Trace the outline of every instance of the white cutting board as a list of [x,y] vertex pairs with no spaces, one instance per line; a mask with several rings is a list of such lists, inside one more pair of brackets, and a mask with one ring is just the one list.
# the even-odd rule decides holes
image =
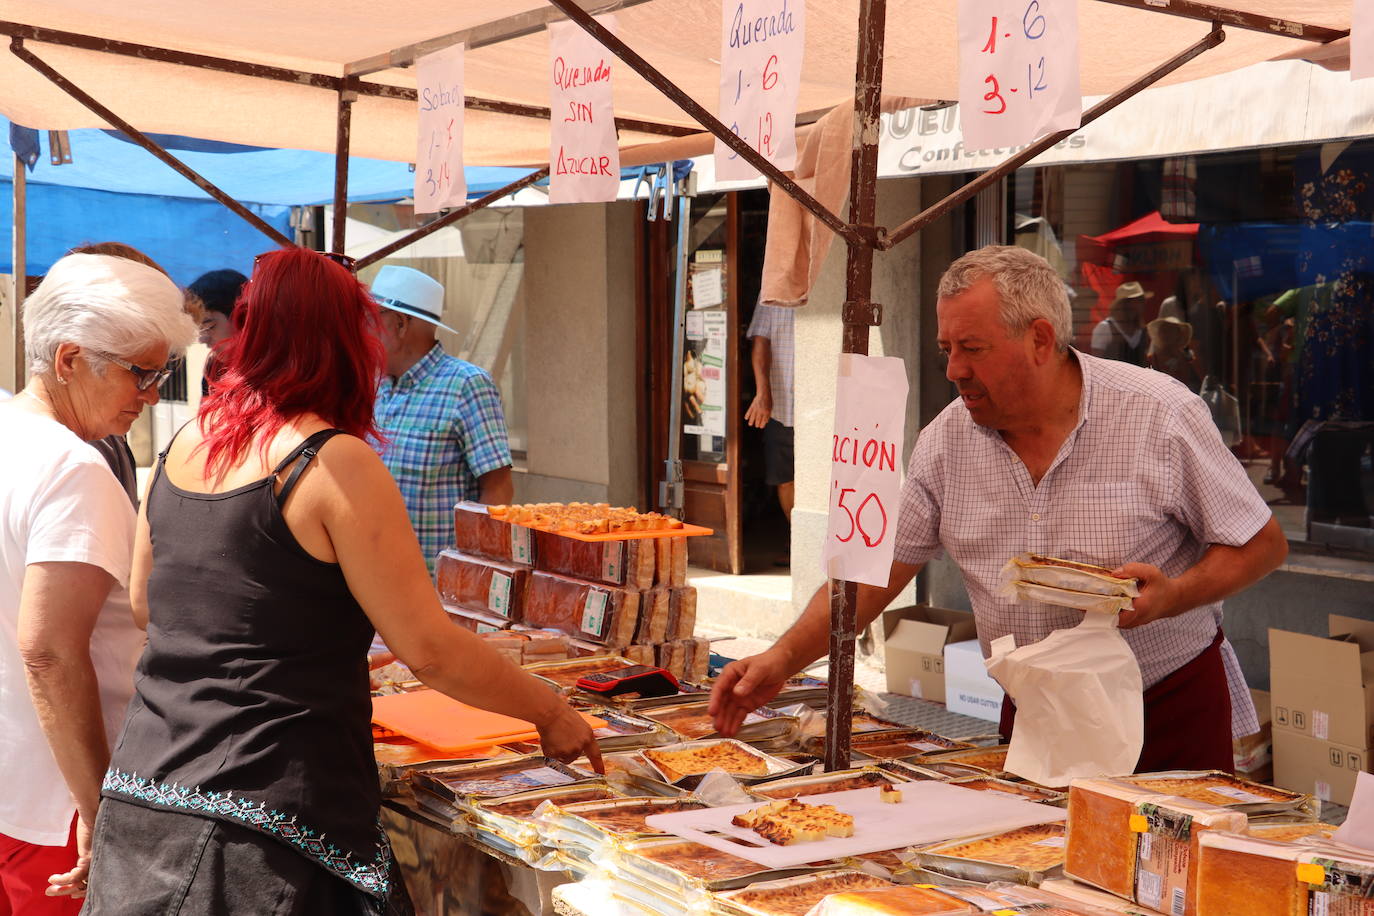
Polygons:
[[960,837],[1000,832],[1027,826],[1064,821],[1065,810],[1019,799],[998,791],[978,791],[931,780],[897,784],[903,800],[896,804],[881,801],[877,787],[808,796],[799,800],[809,804],[828,804],[854,817],[855,835],[847,838],[833,838],[784,846],[772,844],[752,831],[730,824],[733,816],[761,806],[757,803],[661,814],[645,818],[652,828],[732,854],[771,868],[788,868],[847,856],[939,842]]

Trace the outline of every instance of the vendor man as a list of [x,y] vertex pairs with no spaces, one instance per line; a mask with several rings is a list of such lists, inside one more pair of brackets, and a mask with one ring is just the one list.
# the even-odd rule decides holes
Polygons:
[[374,417],[384,439],[380,455],[398,484],[430,572],[440,551],[454,544],[454,505],[461,500],[476,500],[491,504],[510,503],[513,493],[511,458],[499,391],[485,370],[445,353],[436,338],[436,328],[452,329],[442,323],[444,287],[425,273],[406,267],[388,264],[380,269],[370,291],[381,307],[381,337],[386,350],[386,374],[379,382]]
[[[1046,260],[1017,247],[989,246],[960,257],[942,277],[937,295],[938,343],[960,396],[922,431],[908,465],[889,587],[858,586],[858,627],[861,632],[940,549],[947,551],[962,571],[985,655],[992,640],[1011,633],[1022,646],[1080,621],[1084,612],[1043,604],[1021,604],[998,593],[998,573],[1009,557],[1028,551],[1098,564],[1139,580],[1141,593],[1119,622],[1140,664],[1145,689],[1145,741],[1138,770],[1232,769],[1231,739],[1259,729],[1234,652],[1221,634],[1222,599],[1257,581],[1282,563],[1288,547],[1279,526],[1241,467],[1223,444],[1204,403],[1174,379],[1148,369],[1090,356],[1069,348],[1073,322],[1063,285]],[[788,632],[764,653],[731,663],[714,686],[711,709],[721,734],[733,735],[746,714],[776,695],[785,678],[826,654],[830,601],[822,588]],[[1010,734],[1012,706],[1005,703],[1002,733]]]

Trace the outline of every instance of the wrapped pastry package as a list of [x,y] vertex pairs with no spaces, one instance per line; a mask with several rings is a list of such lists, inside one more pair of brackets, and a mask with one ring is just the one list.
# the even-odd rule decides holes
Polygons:
[[1299,880],[1298,869],[1305,847],[1216,832],[1204,834],[1199,840],[1196,900],[1201,912],[1211,916],[1305,916],[1308,912],[1308,884]]
[[1039,602],[1086,611],[1113,614],[1132,608],[1132,599],[1122,596],[1106,596],[1063,589],[1033,583],[1015,582],[1014,587],[1016,597],[1023,602]]
[[1137,811],[1138,804],[1160,797],[1158,792],[1108,779],[1087,778],[1073,780],[1068,791],[1067,837],[1064,872],[1069,876],[1126,899],[1134,896],[1137,853],[1137,835],[1130,830],[1131,818]]
[[621,587],[604,586],[536,570],[530,575],[521,620],[528,625],[556,629],[581,639],[612,647],[626,646],[632,644],[638,622],[640,593]]
[[1163,795],[1141,795],[1148,790],[1119,780],[1076,780],[1069,789],[1069,835],[1066,874],[1151,909],[1187,916],[1198,913],[1197,904],[1198,838],[1212,831],[1244,833],[1249,820],[1244,813],[1193,799]]
[[1033,554],[1024,554],[1011,559],[1004,570],[1004,576],[1014,581],[1051,587],[1058,589],[1099,595],[1132,598],[1140,596],[1137,580],[1112,576],[1110,570],[1097,566]]
[[475,610],[445,602],[443,606],[451,621],[458,626],[480,635],[508,629],[511,625],[511,621],[503,616],[479,610]]
[[672,640],[688,638],[694,635],[697,615],[698,592],[694,586],[680,586],[669,589],[669,615],[665,638]]
[[477,502],[463,501],[455,505],[455,547],[460,552],[505,562],[530,563],[531,540],[529,530],[491,516],[486,505]]
[[670,615],[670,591],[664,587],[655,587],[641,593],[639,621],[634,641],[635,644],[649,646],[666,641]]
[[441,598],[445,603],[497,615],[517,622],[523,620],[523,606],[530,570],[525,566],[499,561],[451,550],[441,551],[436,563],[435,574],[436,587]]
[[643,590],[654,586],[655,564],[655,541],[644,539],[632,539],[589,542],[563,536],[556,533],[513,526],[533,536],[533,564],[536,569],[580,579]]

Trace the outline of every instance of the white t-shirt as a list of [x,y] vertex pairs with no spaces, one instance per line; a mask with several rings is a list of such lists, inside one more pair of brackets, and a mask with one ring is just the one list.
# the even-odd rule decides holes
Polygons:
[[105,729],[112,746],[132,694],[133,670],[143,643],[143,632],[134,624],[127,589],[130,572],[135,515],[127,496],[100,455],[62,424],[15,408],[0,407],[0,534],[0,787],[0,834],[39,845],[65,845],[76,808],[37,719],[18,649],[18,613],[26,566],[40,562],[81,562],[101,567],[118,580],[99,616],[91,640],[91,655],[98,680]]

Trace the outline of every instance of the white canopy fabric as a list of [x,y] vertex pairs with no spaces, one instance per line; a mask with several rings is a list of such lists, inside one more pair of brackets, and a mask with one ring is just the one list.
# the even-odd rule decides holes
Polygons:
[[[533,0],[257,0],[5,0],[0,18],[39,27],[338,76],[349,62],[543,6]],[[337,99],[327,90],[28,41],[30,49],[138,129],[265,146],[333,151]],[[1105,95],[1127,84],[1207,33],[1207,23],[1090,0],[1079,0],[1082,92]],[[721,5],[720,0],[655,0],[617,12],[622,39],[709,110],[716,109]],[[888,0],[884,93],[889,96],[953,99],[957,95],[956,3],[950,0]],[[825,109],[852,98],[858,1],[814,0],[808,6],[801,111]],[[468,95],[544,107],[549,105],[547,32],[543,32],[468,52],[465,80]],[[44,130],[107,126],[8,51],[0,49],[0,112],[18,123]],[[472,165],[542,164],[548,159],[548,124],[541,119],[467,111],[465,160]],[[415,103],[364,96],[353,106],[352,154],[398,161],[415,159]],[[1166,83],[1200,78],[1320,46],[1291,38],[1229,28],[1227,41],[1173,74]],[[615,63],[615,105],[618,116],[692,127],[691,119],[626,65]],[[1220,0],[1232,8],[1338,29],[1349,29],[1351,0]],[[414,87],[413,71],[392,69],[370,76],[370,80]],[[661,143],[660,136],[622,131],[622,148]]]

